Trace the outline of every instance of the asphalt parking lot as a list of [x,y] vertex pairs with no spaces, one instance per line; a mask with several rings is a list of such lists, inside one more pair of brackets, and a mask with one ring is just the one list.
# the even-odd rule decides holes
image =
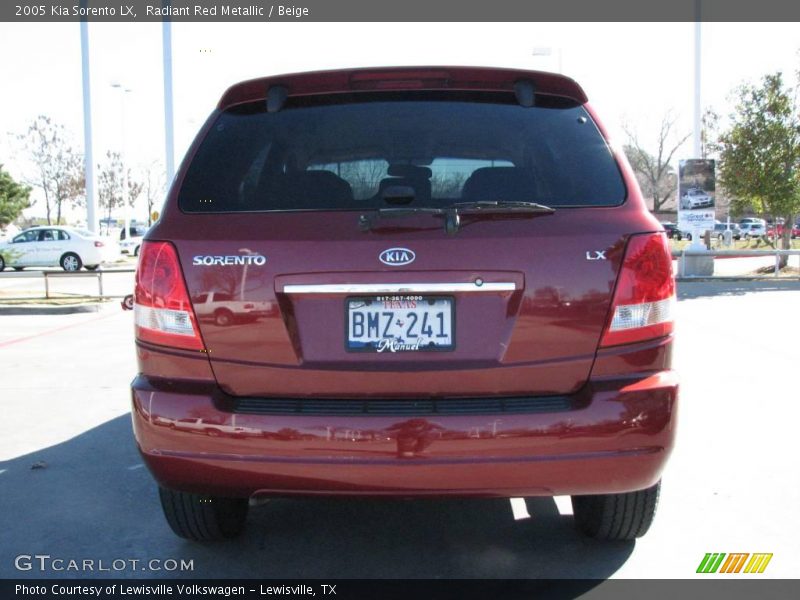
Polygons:
[[[155,486],[135,450],[130,426],[128,385],[135,372],[131,312],[123,312],[116,303],[97,313],[62,315],[0,315],[0,502],[0,577],[155,577],[454,578],[477,577],[516,578],[691,578],[706,552],[769,552],[775,554],[763,577],[794,577],[800,555],[800,457],[796,445],[800,408],[797,391],[800,360],[800,282],[680,283],[675,366],[683,376],[678,446],[666,471],[659,513],[649,535],[635,543],[600,543],[580,537],[574,530],[565,499],[491,500],[274,500],[252,509],[247,532],[237,540],[203,546],[175,538],[162,518]],[[62,559],[126,560],[183,559],[194,561],[192,572],[147,571],[140,567],[108,572],[17,571],[13,560],[19,555],[45,554]]]

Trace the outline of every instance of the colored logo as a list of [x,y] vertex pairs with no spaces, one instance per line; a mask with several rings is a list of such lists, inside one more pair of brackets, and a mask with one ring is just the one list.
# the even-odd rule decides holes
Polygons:
[[724,553],[706,553],[697,569],[696,573],[750,573],[752,574],[764,572],[773,555],[772,553],[732,553],[728,554]]

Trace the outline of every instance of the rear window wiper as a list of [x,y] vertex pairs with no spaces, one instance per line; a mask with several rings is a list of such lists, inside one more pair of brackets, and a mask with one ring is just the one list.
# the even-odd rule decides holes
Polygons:
[[451,234],[456,233],[460,227],[462,216],[503,215],[546,214],[551,214],[555,212],[554,208],[533,202],[515,201],[475,201],[473,202],[462,202],[449,205],[445,207],[414,207],[380,208],[370,213],[361,215],[359,219],[359,226],[362,231],[368,231],[372,229],[375,221],[384,218],[403,217],[418,214],[428,214],[445,217],[445,231]]
[[555,208],[533,202],[523,201],[501,201],[477,201],[456,203],[448,206],[447,209],[455,210],[460,214],[496,214],[522,212],[523,213],[555,213]]

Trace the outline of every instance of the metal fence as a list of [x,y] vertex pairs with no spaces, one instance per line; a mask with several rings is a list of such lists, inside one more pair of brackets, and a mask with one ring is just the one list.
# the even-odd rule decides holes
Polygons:
[[[779,270],[781,256],[800,256],[800,250],[786,250],[782,249],[764,250],[694,250],[688,249],[674,250],[672,254],[673,259],[678,259],[678,267],[677,276],[678,280],[759,280],[766,279],[770,280],[778,278],[785,279],[800,279],[800,276],[781,276]],[[710,276],[704,275],[699,276],[687,275],[686,262],[688,257],[734,258],[757,257],[774,257],[774,272],[770,275],[714,275]]]
[[[44,298],[49,299],[54,297],[51,287],[51,279],[92,278],[96,278],[98,289],[98,294],[69,294],[69,298],[84,299],[108,299],[123,298],[128,294],[110,295],[105,293],[106,289],[104,278],[113,275],[124,273],[134,273],[136,269],[122,269],[87,271],[79,271],[71,272],[59,270],[32,271],[12,274],[13,278],[42,278],[44,283]],[[18,300],[35,299],[37,298],[19,297],[9,297],[10,300]],[[63,295],[57,297],[63,297]]]

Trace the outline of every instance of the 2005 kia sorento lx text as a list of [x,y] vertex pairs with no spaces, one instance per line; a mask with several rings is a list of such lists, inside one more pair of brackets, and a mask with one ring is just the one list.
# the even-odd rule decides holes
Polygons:
[[[397,496],[572,496],[576,524],[587,535],[605,539],[631,539],[645,534],[655,513],[661,473],[674,442],[678,386],[671,361],[675,285],[665,233],[646,208],[628,163],[609,143],[582,89],[572,80],[556,74],[499,69],[450,67],[373,69],[288,75],[244,82],[229,89],[195,140],[170,190],[162,215],[142,244],[135,288],[135,326],[139,373],[133,383],[133,424],[138,447],[157,482],[166,519],[178,535],[198,541],[233,536],[244,527],[249,499],[273,496],[334,495]],[[218,292],[233,295],[238,302],[273,307],[248,323],[222,325],[196,317],[191,299]]]

